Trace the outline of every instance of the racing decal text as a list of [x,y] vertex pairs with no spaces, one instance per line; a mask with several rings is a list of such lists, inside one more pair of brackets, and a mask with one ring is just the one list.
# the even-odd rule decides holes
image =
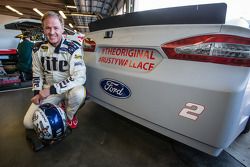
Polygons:
[[60,82],[56,84],[57,87],[58,85],[61,89],[67,87],[67,84],[75,80],[73,79],[75,78],[70,77],[68,78],[67,79]]
[[134,49],[124,48],[102,48],[102,54],[107,54],[116,56],[120,56],[137,57],[149,59],[153,59],[154,61],[155,57],[153,55],[153,50]]
[[64,60],[58,60],[58,58],[56,57],[41,57],[41,62],[44,69],[50,71],[56,71],[65,72],[68,66],[68,62]]
[[190,103],[186,103],[185,108],[183,108],[181,112],[180,111],[179,115],[193,120],[197,120],[199,116],[204,110],[205,109],[204,106],[198,104]]
[[162,58],[158,52],[159,51],[157,51],[153,49],[149,49],[129,48],[100,48],[99,54],[100,56],[98,60],[99,63],[118,67],[143,72],[152,71],[155,67],[160,62]]

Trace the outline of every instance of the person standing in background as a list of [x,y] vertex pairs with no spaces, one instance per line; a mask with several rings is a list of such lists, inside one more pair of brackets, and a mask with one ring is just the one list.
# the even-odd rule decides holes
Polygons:
[[33,80],[32,79],[32,49],[34,45],[35,44],[30,41],[30,35],[29,37],[28,33],[24,33],[22,38],[22,42],[19,43],[17,49],[18,53],[18,57],[17,68],[20,73],[20,77],[21,81]]

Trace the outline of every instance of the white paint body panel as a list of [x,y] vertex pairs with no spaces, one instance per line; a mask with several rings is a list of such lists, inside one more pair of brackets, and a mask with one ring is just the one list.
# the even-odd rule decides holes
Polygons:
[[[128,27],[97,31],[86,35],[86,38],[92,38],[97,44],[95,52],[85,52],[85,60],[87,68],[87,89],[92,99],[96,102],[108,108],[117,113],[158,132],[200,150],[209,154],[217,156],[225,148],[229,146],[244,128],[250,113],[250,106],[249,67],[244,67],[234,66],[200,62],[169,59],[160,47],[162,44],[188,37],[207,34],[226,34],[250,37],[250,30],[240,27],[224,25],[159,25],[155,26],[148,26]],[[142,72],[128,70],[114,66],[107,66],[99,62],[100,53],[99,50],[103,47],[148,48],[157,50],[162,57],[161,61],[152,71]],[[115,98],[104,92],[99,83],[103,78],[109,78],[114,79],[123,83],[131,89],[131,97],[123,99]],[[199,114],[196,120],[189,119],[179,115],[187,103],[192,103],[203,106],[204,110]],[[105,31],[109,31],[113,31],[113,38],[104,38]]]

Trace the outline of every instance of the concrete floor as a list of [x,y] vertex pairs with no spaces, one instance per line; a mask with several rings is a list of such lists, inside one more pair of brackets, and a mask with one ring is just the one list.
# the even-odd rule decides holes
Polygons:
[[243,165],[224,151],[217,157],[213,157],[154,132],[122,117],[92,102],[87,102],[85,106],[78,111],[79,127],[76,129],[64,140],[57,144],[46,148],[39,152],[33,152],[25,138],[25,131],[22,122],[24,115],[30,104],[30,99],[32,95],[31,89],[25,89],[23,90],[0,93],[0,104],[1,108],[0,115],[0,125],[1,129],[0,136],[0,167],[26,167],[30,166],[43,167],[116,167],[189,167],[193,166],[212,167],[243,167]]

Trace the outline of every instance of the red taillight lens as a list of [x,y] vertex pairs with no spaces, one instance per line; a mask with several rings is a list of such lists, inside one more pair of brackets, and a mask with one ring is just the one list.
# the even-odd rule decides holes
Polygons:
[[93,40],[89,38],[85,38],[83,41],[83,47],[84,51],[93,52],[95,51],[96,44]]
[[15,49],[0,49],[0,55],[13,55],[17,54],[17,50]]
[[247,38],[238,36],[219,34],[212,34],[214,35],[209,35],[197,36],[183,39],[169,43],[164,44],[161,46],[163,50],[166,54],[169,59],[174,59],[185,60],[205,62],[209,62],[221,64],[241,66],[245,66],[250,67],[250,38]]

